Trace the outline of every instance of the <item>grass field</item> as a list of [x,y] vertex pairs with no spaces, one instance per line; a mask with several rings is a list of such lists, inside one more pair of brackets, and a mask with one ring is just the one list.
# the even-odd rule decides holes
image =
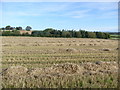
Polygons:
[[120,39],[120,35],[114,34],[112,34],[110,35],[111,39]]
[[118,56],[118,40],[99,39],[73,38],[57,38],[25,37],[2,37],[2,70],[3,68],[2,77],[3,80],[2,85],[5,88],[17,88],[21,87],[36,88],[77,88],[112,88],[110,87],[115,88],[117,87],[117,74],[118,68],[117,64]]

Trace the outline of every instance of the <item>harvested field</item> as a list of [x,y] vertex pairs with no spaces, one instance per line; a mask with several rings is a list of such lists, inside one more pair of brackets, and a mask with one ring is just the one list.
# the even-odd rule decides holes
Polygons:
[[101,39],[71,38],[51,38],[31,37],[2,37],[2,67],[3,71],[1,73],[3,79],[2,86],[6,88],[21,88],[19,87],[26,88],[58,88],[81,88],[79,87],[86,88],[113,88],[117,87],[118,63],[117,65],[118,59],[118,41],[116,40]]

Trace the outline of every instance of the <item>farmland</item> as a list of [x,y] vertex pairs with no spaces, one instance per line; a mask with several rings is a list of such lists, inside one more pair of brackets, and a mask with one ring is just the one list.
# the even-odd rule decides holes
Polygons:
[[10,36],[12,37],[2,37],[2,70],[3,68],[2,77],[2,81],[3,79],[2,85],[5,89],[7,87],[12,88],[16,87],[18,88],[22,87],[35,88],[75,88],[75,87],[80,88],[85,88],[89,87],[94,88],[113,88],[117,87],[117,74],[118,68],[117,64],[118,56],[118,41],[116,40],[103,39],[77,38],[57,38],[35,37],[14,37]]
[[120,35],[114,34],[116,35],[112,34],[110,35],[111,39],[119,39],[120,37]]

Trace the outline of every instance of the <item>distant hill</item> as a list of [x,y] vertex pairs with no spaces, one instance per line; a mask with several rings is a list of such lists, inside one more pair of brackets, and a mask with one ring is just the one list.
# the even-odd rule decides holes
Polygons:
[[110,34],[119,35],[120,33],[120,32],[106,32]]

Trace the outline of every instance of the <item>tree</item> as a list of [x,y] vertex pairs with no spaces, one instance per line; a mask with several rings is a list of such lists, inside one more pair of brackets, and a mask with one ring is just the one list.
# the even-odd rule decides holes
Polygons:
[[69,33],[71,32],[66,32],[66,37],[69,38],[70,37],[71,39],[72,35]]
[[10,30],[10,27],[12,26],[9,25],[5,27],[6,30]]
[[10,27],[10,30],[13,30],[14,28],[15,27]]
[[97,39],[98,38],[105,39],[105,34],[102,32],[96,32]]
[[28,31],[30,31],[32,28],[33,27],[27,26],[25,29]]
[[100,32],[96,32],[96,36],[97,38],[101,38],[102,37],[102,33]]
[[86,36],[85,33],[87,32],[84,30],[80,30],[82,37],[83,38],[87,37]]
[[22,36],[29,36],[31,35],[27,32],[25,33],[23,33]]
[[44,36],[49,37],[51,37],[52,36],[50,32],[44,32]]
[[65,37],[72,37],[70,33],[67,31],[62,31],[62,35],[60,36]]
[[57,33],[57,37],[61,37],[62,33],[62,31],[58,30]]
[[71,30],[69,32],[71,35],[71,37],[76,37],[76,32],[77,31]]
[[55,29],[49,28],[48,28],[43,31],[45,35],[45,36],[50,37],[55,36]]
[[104,33],[105,35],[105,39],[106,39],[110,38],[110,34],[106,33]]
[[11,34],[14,36],[20,36],[21,35],[19,31],[15,30],[13,30]]
[[16,27],[16,30],[22,30],[22,27]]
[[96,33],[92,32],[87,32],[86,30],[86,38],[96,38]]
[[4,26],[3,28],[0,29],[5,30]]
[[76,32],[75,31],[75,36],[73,37],[81,38],[82,36],[80,31]]
[[11,36],[11,31],[3,31],[2,34],[2,36]]
[[11,31],[4,31],[2,32],[2,36],[20,36],[21,35],[19,31],[15,30]]
[[50,32],[54,30],[55,29],[49,28],[48,28],[43,31],[45,32]]

